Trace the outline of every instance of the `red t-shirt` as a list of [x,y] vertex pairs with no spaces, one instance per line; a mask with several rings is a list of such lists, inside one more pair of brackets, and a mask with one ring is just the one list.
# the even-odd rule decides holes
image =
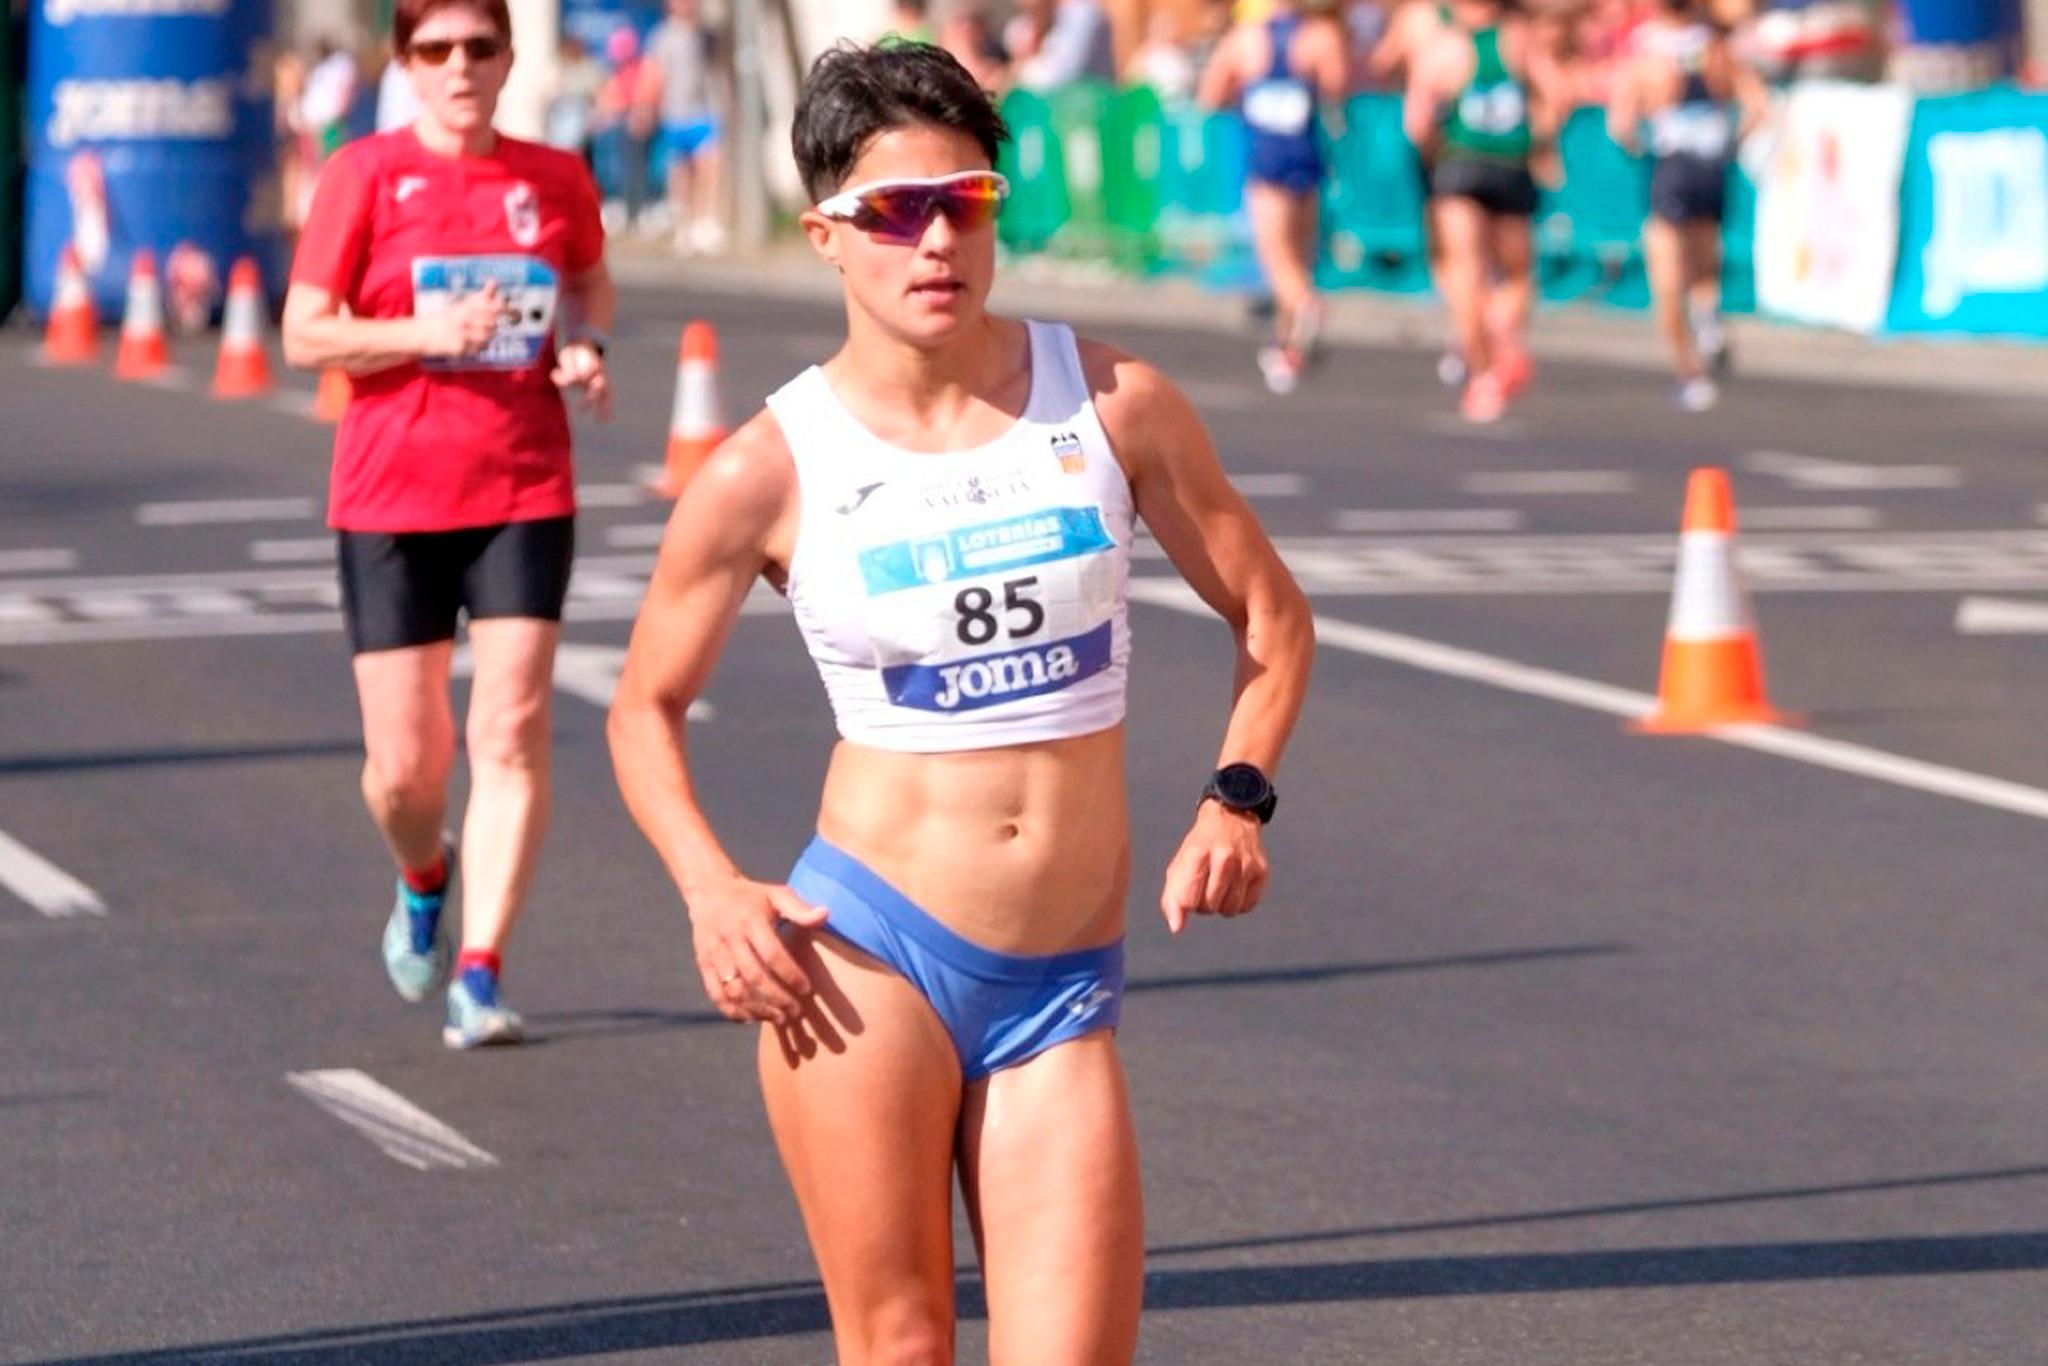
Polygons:
[[497,278],[512,307],[485,357],[453,362],[410,362],[352,377],[353,395],[337,433],[329,518],[335,528],[385,532],[446,530],[568,515],[575,511],[570,431],[565,406],[552,381],[554,313],[560,287],[602,260],[603,236],[596,190],[583,163],[567,152],[500,136],[492,153],[479,157],[442,157],[425,150],[410,129],[399,129],[344,146],[323,168],[290,278],[329,291],[356,316],[385,319],[414,315],[417,291],[426,308]]

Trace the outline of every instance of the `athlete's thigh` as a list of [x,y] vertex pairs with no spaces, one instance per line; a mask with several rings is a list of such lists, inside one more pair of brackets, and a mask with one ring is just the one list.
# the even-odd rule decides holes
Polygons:
[[352,664],[361,710],[366,750],[371,763],[397,771],[444,770],[452,760],[454,736],[449,686],[453,641],[438,641],[427,644],[357,653]]
[[769,1119],[824,1280],[842,1353],[857,1360],[860,1343],[916,1320],[951,1326],[953,1312],[952,1161],[961,1090],[961,1066],[950,1037],[925,998],[900,975],[833,935],[793,934],[786,941],[815,988],[798,1027],[762,1027],[758,1065]]
[[991,1366],[1100,1366],[1129,1361],[1135,1352],[1143,1290],[1143,1220],[1138,1158],[1124,1079],[1112,1032],[1100,1030],[970,1085],[963,1109],[961,1144],[963,1182],[981,1254],[988,1302]]
[[474,619],[469,623],[469,642],[473,666],[468,728],[473,738],[486,737],[497,744],[546,739],[555,657],[561,629],[559,622],[535,618],[495,617]]
[[1292,212],[1292,196],[1278,186],[1252,179],[1245,185],[1245,202],[1255,242],[1266,248],[1293,248],[1296,222]]
[[1687,281],[1717,277],[1719,273],[1722,225],[1718,220],[1703,218],[1686,223],[1682,229]]
[[1528,217],[1515,214],[1489,215],[1488,236],[1492,263],[1504,275],[1514,278],[1526,275],[1533,266],[1532,220]]
[[1482,258],[1488,216],[1477,202],[1464,195],[1440,196],[1433,201],[1440,247],[1447,254],[1453,254],[1466,261]]

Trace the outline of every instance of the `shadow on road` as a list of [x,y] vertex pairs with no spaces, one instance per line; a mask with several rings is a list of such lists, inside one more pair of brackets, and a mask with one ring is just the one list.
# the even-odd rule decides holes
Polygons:
[[1126,993],[1134,993],[1234,986],[1297,985],[1340,979],[1414,972],[1502,966],[1550,960],[1623,954],[1634,951],[1631,945],[1619,943],[1594,943],[1476,952],[1430,958],[1248,970],[1169,977],[1138,978],[1126,983]]
[[[1488,1295],[1753,1284],[2048,1269],[2048,1232],[1572,1252],[1292,1263],[1271,1266],[1161,1271],[1147,1275],[1147,1311]],[[52,1360],[43,1366],[328,1366],[374,1361],[386,1366],[432,1366],[557,1360],[596,1353],[658,1349],[819,1333],[830,1327],[825,1302],[816,1283],[795,1283],[591,1302],[163,1349]],[[985,1311],[972,1280],[961,1283],[961,1317],[978,1319]]]
[[360,759],[364,750],[360,737],[346,740],[286,742],[282,743],[161,748],[77,754],[0,756],[0,777],[57,772],[81,772],[162,766],[218,764],[268,760],[350,756]]

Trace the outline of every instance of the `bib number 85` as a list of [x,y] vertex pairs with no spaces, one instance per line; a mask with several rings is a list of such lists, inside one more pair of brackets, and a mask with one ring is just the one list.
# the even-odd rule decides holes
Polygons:
[[987,645],[1005,628],[1010,639],[1022,639],[1037,633],[1045,623],[1045,611],[1041,604],[1024,591],[1038,586],[1037,576],[1028,576],[1003,582],[1002,619],[998,618],[994,591],[985,586],[975,585],[962,589],[955,597],[957,638],[964,644],[972,646]]

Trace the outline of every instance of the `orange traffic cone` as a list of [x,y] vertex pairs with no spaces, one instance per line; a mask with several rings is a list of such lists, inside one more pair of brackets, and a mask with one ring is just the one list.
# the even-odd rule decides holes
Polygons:
[[68,243],[60,253],[43,351],[44,360],[51,365],[78,365],[96,362],[99,350],[98,321],[90,290],[77,251]]
[[236,399],[262,395],[273,389],[273,379],[264,340],[264,300],[259,268],[252,257],[239,258],[232,270],[223,319],[222,341],[211,391],[215,398]]
[[120,340],[114,370],[116,377],[129,380],[145,380],[159,377],[167,367],[168,359],[165,337],[162,293],[153,253],[145,249],[137,252],[132,263]]
[[668,497],[678,496],[690,477],[727,434],[721,416],[717,393],[717,343],[711,323],[695,319],[686,325],[681,334],[676,388],[664,471],[658,491]]
[[1636,728],[1655,733],[1683,733],[1745,723],[1780,723],[1789,719],[1772,708],[1766,697],[1760,645],[1746,592],[1734,562],[1735,509],[1727,472],[1717,467],[1700,467],[1691,473],[1684,512],[1679,557],[1663,655],[1658,708]]
[[328,367],[322,371],[312,409],[315,420],[334,424],[340,420],[352,397],[352,386],[348,372],[337,367]]

